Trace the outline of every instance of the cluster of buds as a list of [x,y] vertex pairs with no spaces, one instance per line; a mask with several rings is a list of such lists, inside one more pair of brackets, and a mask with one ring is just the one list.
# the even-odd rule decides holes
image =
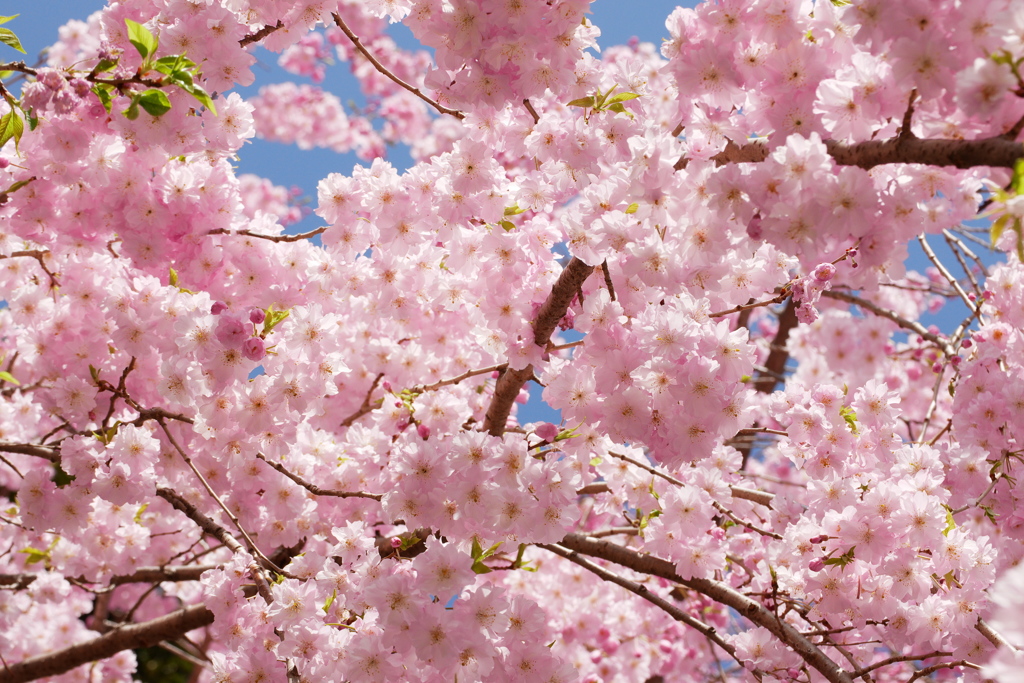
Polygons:
[[[261,361],[268,353],[265,339],[275,326],[288,315],[288,311],[274,311],[272,307],[266,310],[255,308],[248,310],[248,325],[239,317],[229,313],[227,304],[218,300],[211,306],[211,314],[220,317],[214,334],[220,343],[229,348],[240,348],[243,355],[248,359],[255,362]],[[258,330],[258,325],[263,325],[263,330]]]

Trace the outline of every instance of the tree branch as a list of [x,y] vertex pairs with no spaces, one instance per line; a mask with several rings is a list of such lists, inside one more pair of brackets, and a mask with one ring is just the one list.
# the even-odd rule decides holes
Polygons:
[[374,57],[362,44],[360,40],[345,23],[338,13],[331,13],[335,23],[352,42],[359,52],[381,73],[403,88],[414,94],[441,113],[451,115],[460,120],[465,118],[465,114],[457,110],[446,107],[426,95],[422,91],[399,78]]
[[578,552],[553,544],[537,544],[537,546],[562,557],[588,570],[602,579],[620,586],[644,599],[658,607],[677,620],[696,630],[710,640],[728,654],[743,668],[743,662],[738,658],[734,647],[719,636],[715,628],[700,621],[689,614],[648,589],[645,585],[628,580],[609,571],[580,556]]
[[[574,256],[560,275],[553,287],[551,292],[541,307],[533,324],[534,336],[534,343],[545,349],[558,323],[565,314],[569,305],[584,282],[595,269]],[[483,427],[489,433],[496,436],[503,434],[511,408],[522,386],[534,376],[534,369],[531,364],[522,369],[508,369],[499,377],[491,403],[487,411]]]
[[267,25],[255,32],[244,37],[239,41],[239,45],[243,47],[261,40],[272,33],[284,27],[283,21],[279,20],[275,25]]
[[[203,572],[220,567],[217,565],[184,565],[182,566],[142,567],[131,574],[111,577],[109,581],[110,586],[132,583],[154,583],[191,581],[198,580]],[[37,574],[26,573],[22,574],[0,574],[0,587],[7,587],[17,590],[24,589],[37,579]],[[90,583],[81,578],[75,578],[74,583]]]
[[[824,141],[829,154],[837,164],[870,169],[880,165],[899,163],[920,164],[941,167],[952,166],[963,170],[976,167],[1013,168],[1016,160],[1024,157],[1024,149],[1020,143],[1000,135],[977,140],[933,139],[922,139],[914,137],[895,137],[884,141],[872,140],[849,144],[828,140]],[[711,159],[719,165],[731,163],[755,163],[764,161],[770,153],[768,146],[761,140],[738,145],[730,140],[725,149]],[[683,156],[675,165],[676,170],[686,169],[689,159]]]
[[822,292],[822,296],[852,304],[892,321],[902,328],[911,331],[936,345],[947,355],[956,355],[948,341],[930,331],[918,322],[905,319],[890,310],[881,307],[870,301],[842,291],[827,290]]
[[562,546],[583,554],[607,560],[642,573],[658,576],[681,584],[733,609],[752,622],[766,629],[791,648],[831,683],[854,683],[851,675],[830,658],[794,627],[759,603],[723,583],[707,579],[682,579],[675,571],[675,566],[669,561],[649,555],[643,555],[637,551],[606,541],[590,539],[580,534],[568,534],[561,541]]
[[361,498],[379,501],[382,499],[382,494],[370,493],[359,491],[345,491],[324,489],[307,481],[301,477],[289,471],[281,464],[272,462],[261,453],[257,453],[256,457],[307,490],[314,495],[344,498]]
[[0,683],[23,683],[40,678],[61,674],[84,664],[110,657],[124,650],[152,647],[165,640],[174,640],[193,630],[212,624],[215,615],[202,604],[178,610],[144,623],[127,625],[95,638],[63,649],[37,656],[0,668]]

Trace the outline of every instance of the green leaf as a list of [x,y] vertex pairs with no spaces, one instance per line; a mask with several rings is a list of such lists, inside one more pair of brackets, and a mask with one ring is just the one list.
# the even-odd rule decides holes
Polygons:
[[619,93],[613,96],[607,100],[606,105],[637,99],[641,96],[635,93],[627,92]]
[[1011,188],[1015,194],[1024,194],[1024,159],[1018,159],[1015,161],[1013,174],[1011,182]]
[[332,594],[325,602],[323,609],[325,613],[329,613],[329,610],[336,598],[337,590],[336,592],[336,588],[332,593]]
[[114,68],[118,64],[117,60],[108,59],[104,59],[99,61],[93,69],[93,73],[98,74],[103,73],[109,71]]
[[4,371],[0,371],[0,381],[7,382],[15,385],[20,387],[20,383],[10,372]]
[[173,72],[169,75],[172,82],[176,84],[187,92],[196,87],[192,76],[190,72],[185,70],[179,70]]
[[16,149],[24,131],[24,122],[19,114],[17,109],[12,109],[0,119],[0,150],[10,140],[14,138]]
[[624,211],[625,214],[633,214],[637,212],[639,208],[639,204],[635,202],[629,205]]
[[477,574],[485,574],[494,571],[479,561],[474,561],[472,565],[472,570]]
[[139,98],[139,103],[146,112],[155,117],[159,117],[171,109],[171,105],[165,93],[158,89],[150,89],[143,92]]
[[856,412],[849,406],[844,405],[840,409],[840,415],[843,417],[853,434],[858,434],[857,419]]
[[0,28],[0,43],[3,43],[24,54],[25,52],[18,38],[10,29]]
[[178,274],[174,268],[169,268],[169,282],[170,286],[177,287],[178,285]]
[[136,120],[139,115],[139,104],[140,94],[134,95],[128,108],[124,110],[123,115],[130,120]]
[[188,92],[198,101],[215,115],[217,115],[217,111],[212,99],[202,87],[197,85],[193,85],[189,87],[181,86]]
[[626,114],[630,119],[634,118],[632,112],[627,111],[621,103],[614,103],[607,106],[606,109],[614,112]]
[[1011,217],[1009,214],[1004,214],[992,223],[990,230],[990,242],[992,247],[995,247]]
[[272,306],[265,310],[265,316],[263,331],[264,336],[270,333],[276,325],[289,316],[289,310],[279,311],[275,311]]
[[110,112],[113,100],[111,93],[113,88],[112,86],[102,84],[98,84],[91,89],[96,95],[108,113]]
[[827,558],[823,561],[824,565],[831,566],[839,566],[844,568],[853,561],[854,557],[855,546],[849,549],[849,550],[838,557]]
[[599,456],[596,456],[591,458],[590,463],[591,466],[598,466],[603,463],[603,458]]
[[507,220],[503,220],[498,223],[506,232],[510,232],[516,229],[515,224]]
[[142,517],[150,504],[147,502],[141,505],[134,516],[134,522],[138,525],[141,521]]
[[141,24],[129,19],[124,19],[127,27],[129,42],[134,46],[144,60],[146,60],[156,52],[158,45],[158,39],[146,28]]
[[957,526],[951,509],[946,505],[946,525],[943,531],[943,536],[948,536],[949,533],[957,528]]
[[570,101],[566,106],[575,106],[587,108],[593,108],[595,103],[595,99],[592,95],[587,97],[581,98]]
[[4,16],[0,16],[0,25],[1,25],[20,16],[20,14],[15,14],[17,15]]
[[504,215],[505,217],[518,215],[523,213],[528,209],[522,209],[517,206],[519,205],[513,205],[510,207],[506,207],[504,210]]
[[28,555],[28,557],[25,562],[28,566],[44,561],[48,562],[50,557],[50,550],[43,551],[30,547],[24,549],[18,552]]

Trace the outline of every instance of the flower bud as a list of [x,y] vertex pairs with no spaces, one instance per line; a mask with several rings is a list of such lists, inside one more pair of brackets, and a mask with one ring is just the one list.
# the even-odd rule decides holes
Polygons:
[[263,339],[259,337],[251,337],[244,342],[242,346],[242,354],[248,359],[257,362],[263,359],[266,355],[265,343]]
[[212,304],[211,309],[211,314],[215,315],[219,315],[228,309],[227,304],[221,301],[217,301]]
[[254,324],[259,324],[263,323],[266,317],[265,313],[262,309],[256,308],[252,308],[249,313],[249,320]]
[[816,558],[808,564],[808,568],[812,571],[816,572],[821,571],[824,567],[824,561],[820,558]]
[[248,334],[241,320],[233,316],[225,315],[220,318],[215,333],[218,340],[225,346],[231,348],[237,348],[243,344]]
[[430,428],[424,424],[417,424],[417,432],[420,437],[424,440],[428,440],[430,436],[431,432]]
[[814,279],[821,282],[828,282],[835,276],[836,270],[835,266],[831,263],[821,263],[814,269],[813,274]]

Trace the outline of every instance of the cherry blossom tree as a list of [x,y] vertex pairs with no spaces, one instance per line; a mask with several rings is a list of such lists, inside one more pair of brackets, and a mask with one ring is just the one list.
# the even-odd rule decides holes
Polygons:
[[[17,19],[0,29],[0,298],[0,681],[132,681],[140,657],[158,647],[174,653],[197,681],[609,682],[1019,680],[1024,632],[1024,485],[1018,482],[1024,439],[1024,7],[1011,0],[719,0],[669,14],[667,42],[600,47],[587,0],[118,0],[83,22],[69,22],[41,65],[18,61]],[[366,163],[319,182],[316,230],[286,231],[303,213],[290,192],[232,168],[234,156],[253,137],[358,154]],[[315,83],[268,85],[246,100],[232,88],[251,85],[257,45],[279,54],[282,67]],[[348,66],[367,100],[357,112],[316,84],[334,63]],[[520,406],[532,400],[559,411],[559,423],[527,421]],[[402,21],[424,47],[401,49],[386,31]],[[406,145],[415,163],[402,171],[384,159],[390,146]],[[931,263],[922,274],[905,268],[911,246]],[[921,322],[945,306],[945,328]]]

